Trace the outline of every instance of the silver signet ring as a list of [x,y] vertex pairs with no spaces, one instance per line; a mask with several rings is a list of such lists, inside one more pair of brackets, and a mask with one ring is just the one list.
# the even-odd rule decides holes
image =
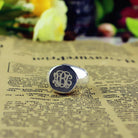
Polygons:
[[76,88],[76,86],[80,85],[84,86],[88,81],[88,75],[87,71],[81,68],[67,64],[63,64],[61,65],[53,67],[49,72],[48,77],[48,79],[49,83],[53,90],[54,88],[55,92],[63,94],[67,94],[73,92],[74,88]]

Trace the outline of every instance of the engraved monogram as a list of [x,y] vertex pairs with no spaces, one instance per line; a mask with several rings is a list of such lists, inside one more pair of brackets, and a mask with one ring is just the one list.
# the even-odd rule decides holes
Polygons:
[[57,87],[64,88],[68,89],[72,84],[71,78],[72,80],[72,74],[71,76],[70,72],[61,70],[59,70],[53,74],[54,79],[53,82],[56,88]]

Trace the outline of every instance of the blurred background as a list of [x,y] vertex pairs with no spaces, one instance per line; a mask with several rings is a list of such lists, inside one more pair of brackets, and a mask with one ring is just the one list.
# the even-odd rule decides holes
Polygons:
[[[64,0],[65,3],[68,9],[66,14],[67,16],[67,25],[64,31],[65,32],[64,36],[64,40],[75,40],[76,37],[81,36],[87,36],[114,37],[118,36],[119,37],[123,37],[125,42],[130,37],[138,37],[138,0]],[[14,34],[22,36],[28,38],[32,38],[33,34],[33,30],[35,25],[39,19],[39,18],[38,14],[37,16],[33,14],[32,13],[31,5],[29,5],[31,2],[36,6],[40,8],[43,4],[44,0],[10,0],[0,0],[0,34]],[[51,0],[45,0],[48,4]],[[24,4],[29,4],[26,6],[21,6]]]
[[66,3],[69,8],[67,15],[68,15],[68,22],[67,31],[72,31],[76,33],[78,35],[83,34],[87,36],[105,36],[109,37],[116,36],[122,36],[126,37],[133,36],[137,37],[138,35],[137,33],[138,29],[138,19],[137,21],[138,15],[138,0],[65,0]]

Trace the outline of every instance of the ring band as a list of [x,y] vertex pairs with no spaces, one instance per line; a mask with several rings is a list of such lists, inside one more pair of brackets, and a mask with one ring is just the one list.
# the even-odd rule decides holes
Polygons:
[[63,94],[67,94],[73,92],[73,90],[78,84],[81,85],[86,84],[88,81],[88,75],[87,71],[81,68],[67,64],[61,64],[63,65],[56,66],[52,68],[49,72],[48,76],[49,76],[48,80],[50,85],[55,91],[55,92]]

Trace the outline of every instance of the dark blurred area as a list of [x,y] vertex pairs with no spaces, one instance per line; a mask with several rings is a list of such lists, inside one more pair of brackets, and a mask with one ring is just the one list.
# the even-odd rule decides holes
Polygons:
[[[76,35],[76,36],[80,35],[93,36],[120,36],[125,34],[126,33],[131,36],[136,36],[135,33],[132,32],[134,29],[130,27],[128,27],[130,23],[126,27],[126,20],[129,16],[133,19],[137,19],[138,17],[138,0],[65,0],[66,3],[68,7],[68,14],[67,12],[68,19],[68,23],[66,31],[67,33],[69,32]],[[138,29],[138,23],[134,22],[137,28],[136,29]],[[129,22],[133,22],[133,20]]]
[[86,35],[92,32],[94,33],[95,31],[95,9],[94,0],[65,0],[66,3],[68,7],[68,12],[67,14],[68,18],[68,22],[67,31],[71,31],[76,33],[76,35],[82,34],[86,34]]

